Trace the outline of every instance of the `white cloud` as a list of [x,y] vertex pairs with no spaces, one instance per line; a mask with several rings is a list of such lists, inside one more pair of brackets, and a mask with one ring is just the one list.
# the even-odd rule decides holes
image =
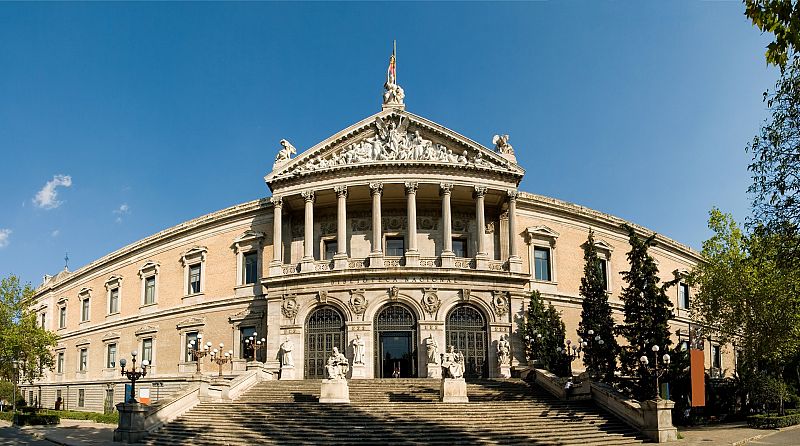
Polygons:
[[115,221],[118,223],[122,222],[122,216],[130,214],[130,209],[128,204],[127,203],[123,203],[116,209],[112,211],[112,213],[117,215],[117,217]]
[[35,194],[36,195],[32,201],[38,207],[44,209],[53,209],[58,207],[63,203],[57,200],[57,187],[70,187],[72,184],[72,178],[68,175],[54,175],[53,179],[47,182],[43,188]]
[[51,232],[51,237],[56,237],[60,234],[60,230],[58,229],[56,229]]
[[0,229],[0,248],[3,248],[9,244],[9,237],[12,232],[10,229]]

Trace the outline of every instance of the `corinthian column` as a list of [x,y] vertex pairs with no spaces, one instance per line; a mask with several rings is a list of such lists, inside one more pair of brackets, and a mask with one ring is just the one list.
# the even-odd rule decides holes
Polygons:
[[369,256],[370,262],[369,267],[374,268],[382,268],[384,265],[383,260],[384,254],[382,248],[382,229],[381,200],[383,183],[370,183],[369,185],[372,198],[372,231],[373,235],[372,242],[372,250]]
[[518,191],[514,190],[508,190],[508,216],[509,214],[508,227],[509,231],[508,238],[509,247],[508,245],[509,259],[508,257],[509,269],[512,272],[522,272],[522,262],[517,252],[516,237],[517,237],[516,218],[516,203],[518,195]]
[[348,193],[347,186],[334,186],[337,197],[337,251],[334,257],[334,269],[339,270],[348,268],[347,240],[347,232],[346,223],[347,219],[346,208],[346,202]]
[[301,272],[314,272],[314,249],[313,245],[314,241],[313,230],[313,226],[314,222],[313,217],[315,194],[313,190],[302,191],[301,194],[305,201],[304,241],[303,239],[304,255],[301,261]]
[[441,266],[445,268],[452,268],[454,265],[454,259],[455,255],[452,246],[452,222],[451,205],[452,183],[440,183],[440,192],[442,199],[442,236],[443,248],[441,254]]
[[420,255],[417,246],[417,230],[416,195],[418,187],[418,182],[405,182],[405,190],[407,197],[407,231],[408,247],[405,253],[405,266],[420,266]]
[[269,272],[269,276],[277,276],[282,275],[282,263],[283,259],[282,248],[282,197],[273,196],[269,199],[273,205],[274,214],[273,219],[273,258],[270,263]]
[[485,216],[484,199],[487,188],[483,186],[474,186],[475,191],[474,195],[476,206],[476,237],[477,241],[476,266],[477,269],[488,269],[488,253],[485,244],[485,229],[486,231]]

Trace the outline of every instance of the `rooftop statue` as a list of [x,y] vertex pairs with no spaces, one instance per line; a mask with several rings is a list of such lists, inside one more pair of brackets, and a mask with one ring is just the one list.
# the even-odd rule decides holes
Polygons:
[[494,135],[492,142],[495,146],[496,151],[502,154],[514,154],[513,146],[508,143],[509,135],[505,134],[506,135]]
[[383,105],[395,105],[400,106],[404,105],[404,90],[397,84],[396,73],[396,48],[390,58],[389,66],[387,70],[387,79],[384,85],[385,91],[383,97]]
[[291,159],[291,155],[298,153],[297,152],[295,147],[285,139],[281,139],[280,142],[282,149],[278,153],[274,162],[277,163]]

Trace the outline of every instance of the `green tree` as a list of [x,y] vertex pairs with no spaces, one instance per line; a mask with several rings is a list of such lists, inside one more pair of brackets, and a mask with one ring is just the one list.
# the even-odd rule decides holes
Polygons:
[[533,291],[531,294],[530,303],[526,312],[524,331],[524,337],[526,341],[529,359],[538,359],[543,367],[560,376],[566,376],[569,372],[568,368],[569,362],[565,363],[563,354],[559,352],[559,348],[563,350],[565,346],[565,326],[556,308],[551,304],[546,305],[539,291]]
[[526,354],[528,360],[542,360],[543,344],[543,337],[546,330],[546,308],[540,293],[534,290],[531,294],[529,303],[524,321],[523,334],[526,344]]
[[584,247],[584,275],[581,280],[580,291],[582,298],[582,305],[581,320],[577,332],[578,336],[585,340],[583,361],[590,374],[610,380],[613,376],[616,369],[619,347],[614,334],[614,322],[612,316],[612,310],[608,300],[604,278],[596,248],[593,232],[590,228],[587,241]]
[[633,389],[635,398],[641,399],[649,399],[656,396],[654,380],[639,363],[639,358],[645,354],[653,362],[652,346],[657,345],[664,353],[671,344],[668,322],[673,316],[672,305],[665,292],[676,281],[671,281],[659,286],[658,269],[653,258],[649,255],[648,250],[654,244],[655,234],[643,239],[638,236],[633,228],[626,224],[621,226],[628,231],[631,249],[627,254],[630,270],[622,273],[623,279],[626,283],[621,295],[624,306],[624,324],[617,327],[617,331],[626,338],[629,344],[621,349],[620,359],[624,372],[638,374],[642,379]]
[[[57,336],[39,326],[36,319],[36,314],[29,309],[34,291],[30,284],[22,285],[16,276],[12,275],[0,280],[0,377],[11,382],[16,377],[22,382],[31,382],[43,376],[45,370],[53,368],[54,361],[51,350],[56,344]],[[15,372],[14,361],[17,361],[17,369]]]
[[791,54],[795,52],[800,46],[800,4],[795,0],[744,0],[745,8],[745,15],[763,32],[774,34],[774,41],[767,46],[765,57],[767,62],[781,67],[785,66]]

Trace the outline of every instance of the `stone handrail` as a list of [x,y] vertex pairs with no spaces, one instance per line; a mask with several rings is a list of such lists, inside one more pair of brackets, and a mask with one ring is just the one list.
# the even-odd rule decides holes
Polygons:
[[568,379],[560,378],[547,370],[535,368],[531,371],[534,373],[534,381],[541,387],[559,399],[568,400],[582,400],[590,398],[589,392],[588,381],[574,385],[571,394],[567,395],[564,385]]
[[192,409],[200,402],[199,397],[199,391],[200,387],[199,383],[193,383],[180,391],[174,396],[168,400],[163,400],[150,407],[146,415],[144,422],[144,427],[148,432],[152,432],[158,429],[165,424],[170,422]]
[[671,411],[674,406],[674,401],[660,399],[641,402],[627,398],[623,395],[604,383],[592,382],[591,387],[592,400],[601,407],[610,412],[627,424],[637,429],[654,442],[668,442],[677,440],[677,429],[673,426]]
[[637,400],[628,399],[622,394],[616,391],[607,384],[596,382],[592,382],[591,387],[591,393],[593,401],[601,407],[616,416],[627,424],[637,429],[641,430],[644,425],[644,420],[641,405]]

